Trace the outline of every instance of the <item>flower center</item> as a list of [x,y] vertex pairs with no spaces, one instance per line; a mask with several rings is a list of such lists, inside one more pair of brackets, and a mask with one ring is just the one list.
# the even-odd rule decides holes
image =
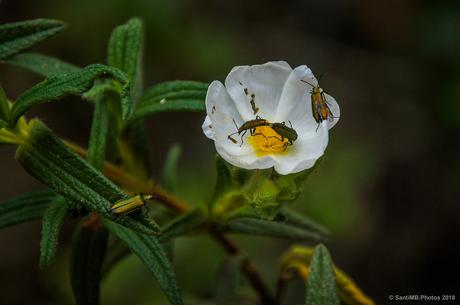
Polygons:
[[249,137],[249,142],[253,147],[258,155],[279,154],[285,152],[288,140],[289,139],[283,138],[270,127],[268,126],[261,126],[255,128],[254,135]]

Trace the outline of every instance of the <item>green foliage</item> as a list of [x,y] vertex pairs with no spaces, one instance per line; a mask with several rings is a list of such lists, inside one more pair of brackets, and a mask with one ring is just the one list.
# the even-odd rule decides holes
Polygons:
[[18,97],[11,111],[11,123],[14,125],[21,116],[32,107],[39,104],[56,100],[68,95],[74,95],[83,94],[91,88],[95,80],[102,77],[109,77],[113,78],[121,83],[122,87],[120,92],[123,118],[128,119],[131,112],[130,85],[128,80],[123,72],[118,69],[98,64],[88,66],[77,72],[53,75],[42,82],[36,85]]
[[206,92],[208,84],[194,81],[173,81],[156,84],[149,89],[140,97],[132,118],[133,121],[159,112],[172,111],[205,111],[205,105],[204,101],[206,96]]
[[50,266],[54,259],[56,253],[58,242],[59,234],[61,227],[64,222],[65,218],[69,212],[68,207],[63,197],[58,195],[49,206],[46,210],[43,216],[42,225],[41,239],[40,246],[40,268],[46,268]]
[[0,203],[0,228],[2,228],[27,221],[32,220],[40,219],[50,204],[55,198],[56,194],[50,191],[40,191],[38,192],[34,192],[26,193]]
[[336,281],[334,273],[333,266],[328,250],[324,245],[321,244],[315,247],[308,276],[306,302],[307,305],[339,305],[340,303],[337,296],[336,285]]
[[105,227],[113,234],[125,242],[132,252],[136,254],[141,260],[150,270],[156,278],[161,288],[168,298],[171,304],[176,305],[182,305],[182,299],[180,291],[177,285],[175,274],[169,261],[160,243],[155,237],[131,231],[108,220],[104,220]]
[[81,205],[121,224],[136,230],[150,234],[158,233],[158,227],[152,222],[140,217],[136,218],[125,215],[114,215],[111,211],[112,204],[121,199],[128,198],[120,189],[104,176],[73,152],[42,123],[35,119],[30,125],[30,135],[26,142],[17,148],[16,158],[25,169],[33,176],[67,199],[70,204],[77,207]]
[[286,223],[301,227],[302,228],[316,232],[324,237],[329,235],[329,231],[326,228],[309,217],[286,207],[280,210],[275,220],[282,221],[286,222]]
[[238,304],[237,295],[238,287],[240,282],[242,265],[244,258],[241,256],[234,256],[227,258],[220,264],[219,269],[217,273],[216,284],[216,300],[218,305],[231,305]]
[[171,147],[168,152],[165,162],[163,170],[163,181],[165,189],[173,193],[177,193],[178,189],[178,183],[177,170],[179,158],[181,153],[181,149],[180,145],[176,144]]
[[132,84],[133,93],[132,95],[135,100],[142,92],[142,67],[143,59],[144,37],[144,33],[142,21],[138,18],[132,18],[126,23],[115,28],[110,38],[108,48],[108,58],[107,62],[109,66],[115,67],[125,72],[129,80]]
[[321,239],[320,235],[313,231],[286,223],[246,217],[238,217],[221,226],[221,229],[231,233],[246,234],[268,236],[299,241],[317,241]]
[[172,239],[189,233],[195,230],[203,225],[207,220],[206,216],[201,209],[198,208],[183,214],[175,218],[162,228],[162,233],[160,236],[160,241],[164,242]]
[[5,24],[0,26],[0,59],[6,58],[22,51],[58,33],[65,28],[65,24],[60,21],[45,19],[36,19],[27,21]]
[[5,63],[23,68],[31,71],[37,74],[42,76],[49,77],[56,74],[67,73],[72,73],[76,72],[80,70],[80,68],[72,64],[63,61],[54,57],[49,56],[36,53],[22,53],[8,58],[4,60]]
[[[2,86],[0,86],[0,122],[5,122],[5,123],[9,121],[10,112],[10,108],[7,96],[6,95]],[[0,126],[0,129],[4,127]]]
[[92,124],[89,144],[88,147],[88,162],[97,170],[101,171],[103,167],[105,158],[106,142],[108,129],[109,119],[109,115],[106,102],[101,96],[95,102],[95,106],[93,114]]
[[105,255],[108,236],[108,232],[105,228],[101,227],[97,220],[88,218],[77,231],[73,247],[71,263],[71,282],[74,295],[78,305],[95,305],[99,304],[99,289],[101,274],[101,268]]

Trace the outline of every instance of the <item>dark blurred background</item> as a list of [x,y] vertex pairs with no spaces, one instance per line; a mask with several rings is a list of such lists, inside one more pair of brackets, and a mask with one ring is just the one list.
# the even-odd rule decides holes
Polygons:
[[[177,79],[189,79],[202,81],[223,80],[233,66],[260,63],[272,60],[287,60],[293,67],[306,63],[316,75],[323,74],[322,87],[339,101],[342,112],[340,122],[330,133],[330,143],[322,163],[306,183],[305,192],[293,206],[326,225],[334,233],[329,245],[335,263],[352,276],[365,292],[381,304],[385,304],[389,294],[454,294],[460,285],[458,278],[459,238],[459,212],[460,164],[458,160],[460,132],[460,9],[456,1],[359,1],[247,1],[55,0],[2,0],[0,4],[0,23],[40,18],[61,19],[69,24],[67,31],[33,49],[82,66],[105,61],[107,40],[113,28],[133,16],[141,16],[146,24],[145,82],[147,87],[155,82]],[[68,278],[67,261],[74,223],[70,222],[64,228],[58,260],[49,271],[38,271],[38,254],[41,223],[37,221],[0,230],[0,304],[72,304]],[[172,144],[181,143],[183,153],[180,164],[180,193],[198,204],[209,198],[214,177],[214,145],[201,132],[202,114],[159,114],[148,119],[153,162],[152,177],[159,178],[166,153]],[[215,272],[225,253],[205,237],[189,237],[178,240],[175,261],[180,285],[187,300],[205,300],[212,297]],[[153,278],[136,258],[130,257],[117,266],[102,286],[102,304],[166,304]],[[90,126],[91,106],[77,98],[38,107],[28,116],[39,116],[60,135],[86,146]],[[14,147],[1,146],[0,151],[0,201],[27,191],[43,188],[14,161]],[[277,259],[290,244],[267,238],[246,237],[237,239],[257,262],[267,282],[274,286],[278,266]],[[2,65],[0,69],[0,80],[12,100],[41,79],[27,71]]]

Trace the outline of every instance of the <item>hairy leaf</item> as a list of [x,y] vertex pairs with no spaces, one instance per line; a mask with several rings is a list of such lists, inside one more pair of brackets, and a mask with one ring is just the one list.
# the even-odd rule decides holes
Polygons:
[[142,21],[138,18],[132,18],[126,23],[115,28],[110,38],[108,48],[108,65],[115,67],[125,72],[132,85],[134,99],[140,96],[142,89],[142,67],[143,57],[144,37],[144,33]]
[[21,53],[4,60],[5,63],[20,67],[31,71],[39,75],[47,77],[57,74],[68,73],[73,73],[82,69],[70,63],[68,63],[54,57],[36,53]]
[[177,193],[178,187],[177,169],[178,163],[179,158],[181,153],[181,149],[180,145],[176,144],[170,148],[168,152],[163,170],[163,181],[165,189],[173,193]]
[[79,229],[76,235],[72,254],[71,267],[71,282],[73,291],[77,304],[82,305],[95,305],[99,304],[99,289],[101,274],[101,268],[105,255],[108,236],[107,230],[100,225],[97,220],[89,218]]
[[222,262],[220,266],[217,274],[216,285],[216,300],[218,305],[231,305],[238,304],[237,295],[237,291],[239,284],[241,276],[241,271],[242,263],[244,259],[242,256],[234,256],[227,258]]
[[301,241],[318,241],[322,237],[315,232],[285,223],[246,217],[242,217],[240,218],[234,219],[223,225],[223,229],[231,233],[236,233],[269,236],[294,240]]
[[47,128],[44,124],[37,120],[33,120],[30,124],[30,132],[29,137],[25,143],[19,146],[16,152],[16,158],[25,169],[33,176],[67,199],[68,203],[82,205],[112,220],[136,230],[150,234],[158,232],[158,227],[152,222],[141,216],[116,215],[112,213],[111,207],[116,201],[128,198],[119,188],[70,149]]
[[99,97],[95,102],[95,106],[93,114],[92,124],[90,138],[88,148],[88,161],[93,167],[99,171],[101,171],[103,167],[105,158],[106,140],[108,130],[109,116],[106,101],[103,97]]
[[160,236],[160,240],[163,242],[167,241],[179,236],[184,235],[198,228],[206,222],[206,217],[201,209],[195,209],[191,211],[176,217],[163,228],[162,229],[162,233]]
[[132,252],[136,254],[149,269],[157,279],[161,288],[168,298],[171,304],[176,305],[181,305],[182,303],[181,293],[177,285],[175,274],[169,261],[161,245],[156,237],[134,232],[106,219],[104,219],[104,224],[109,231],[125,242]]
[[329,231],[325,227],[313,220],[307,216],[288,208],[282,208],[278,213],[276,220],[282,221],[308,230],[312,230],[324,236],[329,236]]
[[88,66],[77,72],[71,73],[59,74],[49,77],[42,82],[36,85],[18,97],[11,110],[11,119],[13,124],[27,111],[35,105],[59,99],[67,95],[74,95],[83,94],[91,88],[95,79],[103,77],[111,77],[118,81],[123,85],[120,93],[123,117],[125,119],[129,118],[131,111],[130,88],[129,82],[125,74],[121,71],[115,68],[97,64]]
[[60,229],[68,213],[68,207],[65,200],[62,196],[57,196],[50,205],[45,212],[43,216],[42,229],[41,235],[40,250],[40,268],[46,268],[50,266],[54,259],[57,247]]
[[336,285],[336,281],[334,273],[333,266],[328,250],[324,245],[321,244],[315,247],[308,276],[307,284],[306,305],[339,305],[340,303],[337,296]]
[[139,100],[133,115],[133,121],[155,113],[167,111],[205,111],[205,102],[204,104],[208,84],[191,81],[173,81],[157,84],[152,87],[144,93]]
[[27,221],[41,218],[49,205],[57,195],[53,192],[49,191],[39,191],[35,192],[26,193],[0,203],[0,228],[2,228]]
[[6,58],[30,47],[56,34],[65,28],[65,24],[61,21],[45,19],[37,19],[0,25],[0,59]]

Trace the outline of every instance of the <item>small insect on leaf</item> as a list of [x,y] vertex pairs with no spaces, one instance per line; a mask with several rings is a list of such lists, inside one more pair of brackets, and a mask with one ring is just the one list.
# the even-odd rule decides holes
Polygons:
[[127,199],[121,200],[115,203],[111,208],[113,214],[128,214],[139,209],[145,205],[147,200],[152,200],[154,196],[150,195],[146,195],[140,194]]

